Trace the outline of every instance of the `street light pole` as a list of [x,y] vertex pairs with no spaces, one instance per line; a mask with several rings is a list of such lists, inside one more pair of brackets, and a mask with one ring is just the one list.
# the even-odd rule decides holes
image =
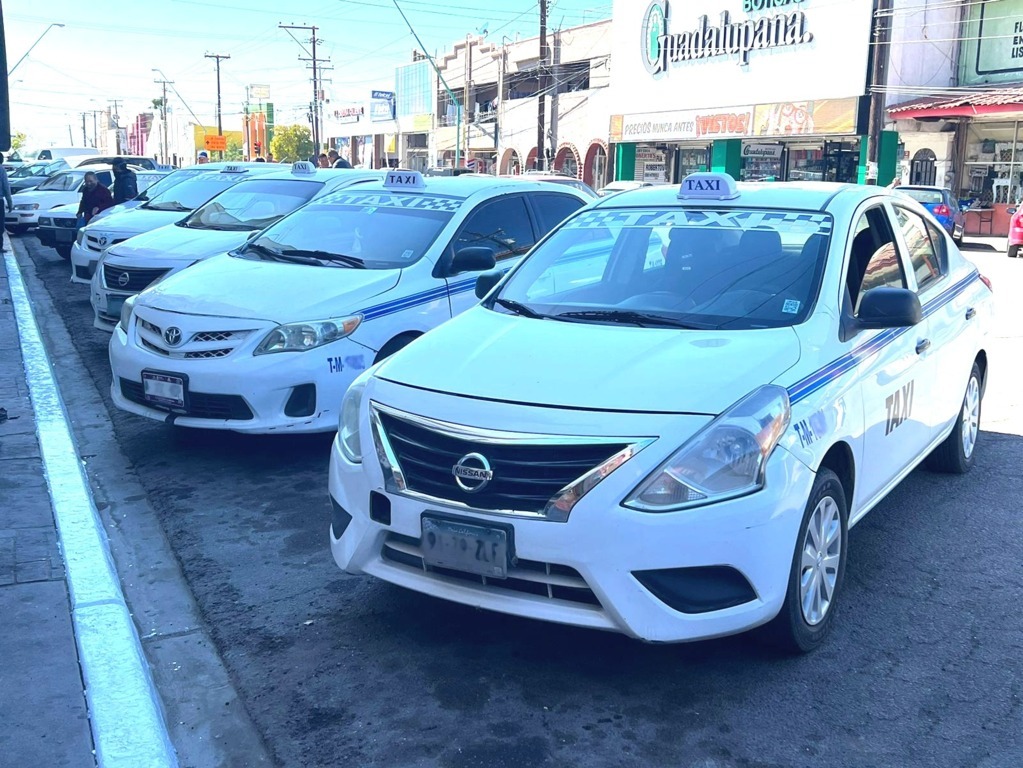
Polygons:
[[[169,164],[169,159],[170,155],[168,145],[167,105],[167,86],[173,82],[165,79],[153,81],[162,85],[161,118],[162,116],[162,142],[163,156],[162,160],[164,164]],[[152,71],[156,72],[155,67]]]
[[[217,90],[217,118],[218,136],[223,136],[222,121],[221,94],[220,64],[222,59],[230,59],[230,55],[210,54],[205,54],[205,58],[211,58],[216,60]],[[224,160],[224,152],[220,149],[220,159]]]
[[64,23],[51,23],[36,40],[8,72],[8,76],[9,78],[12,74],[43,38],[52,27],[64,27]]

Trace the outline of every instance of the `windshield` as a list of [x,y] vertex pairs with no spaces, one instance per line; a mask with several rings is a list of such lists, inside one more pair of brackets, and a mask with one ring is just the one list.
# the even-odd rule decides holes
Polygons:
[[903,188],[897,190],[903,193],[922,204],[939,204],[943,203],[943,197],[942,192],[938,190]]
[[573,322],[613,323],[639,326],[737,330],[789,326],[805,320],[814,302],[823,269],[833,222],[828,213],[739,209],[604,209],[589,210],[568,220],[515,271],[490,306],[500,311]]
[[73,172],[59,173],[49,178],[37,187],[38,190],[46,190],[63,191],[76,190],[84,178],[85,170],[78,172]]
[[262,229],[307,202],[322,186],[322,182],[286,180],[250,180],[238,184],[223,192],[193,212],[181,225],[189,228],[246,231]]
[[241,173],[206,172],[184,180],[166,191],[150,196],[144,207],[156,210],[187,212],[192,211],[224,190],[243,180],[251,177]]
[[14,171],[10,176],[10,178],[23,178],[44,175],[49,164],[43,163],[24,166]]
[[[136,199],[144,201],[150,200],[188,179],[197,176],[200,172],[188,170],[179,170],[166,175],[157,176],[157,181],[151,186],[140,192]],[[139,183],[140,191],[142,186],[141,177],[139,177]]]
[[234,255],[245,258],[292,262],[320,266],[377,269],[396,269],[411,265],[423,256],[460,205],[462,200],[438,196],[379,193],[336,193],[305,206],[279,221]]

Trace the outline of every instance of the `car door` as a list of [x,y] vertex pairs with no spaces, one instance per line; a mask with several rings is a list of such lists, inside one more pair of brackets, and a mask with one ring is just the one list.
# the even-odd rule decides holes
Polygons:
[[462,272],[453,267],[454,256],[463,248],[484,247],[491,250],[499,269],[507,270],[535,244],[536,238],[533,222],[523,195],[515,194],[488,199],[478,204],[467,216],[438,263],[436,273],[443,277],[447,284],[450,310],[453,317],[478,302],[473,290],[478,272]]
[[[864,416],[862,451],[855,492],[854,509],[870,503],[919,456],[928,441],[928,433],[921,415],[925,407],[927,384],[924,374],[927,348],[926,320],[915,327],[858,331],[851,339]],[[904,254],[896,239],[888,205],[875,203],[860,212],[855,221],[847,266],[845,312],[854,322],[865,292],[880,287],[910,288]]]

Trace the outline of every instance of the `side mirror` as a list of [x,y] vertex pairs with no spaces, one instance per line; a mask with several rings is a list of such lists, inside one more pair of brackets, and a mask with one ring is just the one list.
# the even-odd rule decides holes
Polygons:
[[907,288],[879,287],[866,291],[861,298],[857,320],[858,327],[862,329],[882,329],[914,326],[922,321],[922,309],[918,296]]
[[249,234],[246,238],[246,242],[252,241],[261,234],[262,230],[255,230]]
[[478,276],[475,287],[475,294],[477,298],[482,299],[489,294],[492,289],[499,283],[503,276],[501,271],[494,270],[482,274]]
[[480,272],[494,269],[496,265],[496,260],[493,252],[490,248],[475,246],[461,249],[455,254],[450,267],[450,274],[457,274],[465,272]]
[[1016,207],[1011,207],[1006,210],[1008,215],[1013,215],[1016,213],[1017,209]]

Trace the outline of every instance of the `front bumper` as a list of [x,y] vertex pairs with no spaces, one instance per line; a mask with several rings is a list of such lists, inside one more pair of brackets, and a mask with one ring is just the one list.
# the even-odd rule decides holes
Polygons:
[[36,230],[36,235],[42,245],[53,248],[71,248],[74,243],[77,229],[73,228],[50,226],[39,226]]
[[[335,511],[330,544],[337,565],[350,573],[366,573],[403,587],[453,601],[509,614],[578,626],[616,631],[645,641],[674,642],[714,638],[747,630],[772,620],[784,602],[798,530],[813,481],[813,472],[782,448],[776,449],[768,464],[765,489],[745,497],[674,513],[644,513],[622,506],[621,501],[678,446],[678,440],[665,435],[616,470],[579,501],[565,522],[471,510],[387,492],[375,453],[364,449],[362,465],[346,461],[335,438],[329,469],[329,491]],[[473,525],[511,526],[514,554],[523,566],[510,565],[507,580],[484,578],[425,567],[418,550],[424,513],[438,513]],[[639,581],[651,570],[678,573],[728,573],[749,586],[749,600],[714,609],[717,585],[708,582],[689,596],[711,609],[674,608]],[[460,407],[473,414],[473,425],[520,429],[535,410],[536,424],[556,425],[549,432],[562,433],[558,420],[577,418],[581,428],[590,416],[458,399]],[[628,427],[629,414],[601,420],[608,434],[636,434],[638,418]],[[374,512],[370,493],[389,510],[386,518]],[[417,400],[433,401],[440,396],[417,392]]]
[[71,282],[75,283],[89,285],[101,255],[82,246],[77,241],[72,245],[70,258],[71,264]]
[[5,216],[4,221],[6,226],[13,227],[33,227],[38,224],[39,210],[27,211],[10,210],[5,212]]
[[[341,400],[350,383],[372,362],[372,352],[347,338],[306,352],[253,356],[252,349],[273,326],[261,327],[253,331],[251,340],[228,355],[213,359],[170,359],[138,346],[133,317],[132,341],[120,327],[115,328],[108,348],[112,374],[111,397],[118,408],[138,415],[184,427],[227,430],[251,434],[331,432],[337,428]],[[142,390],[142,371],[155,371],[187,378],[186,405],[182,408],[166,407],[147,401]],[[316,388],[312,408],[299,407],[309,395],[309,384]],[[213,328],[217,320],[203,317],[200,321]]]

